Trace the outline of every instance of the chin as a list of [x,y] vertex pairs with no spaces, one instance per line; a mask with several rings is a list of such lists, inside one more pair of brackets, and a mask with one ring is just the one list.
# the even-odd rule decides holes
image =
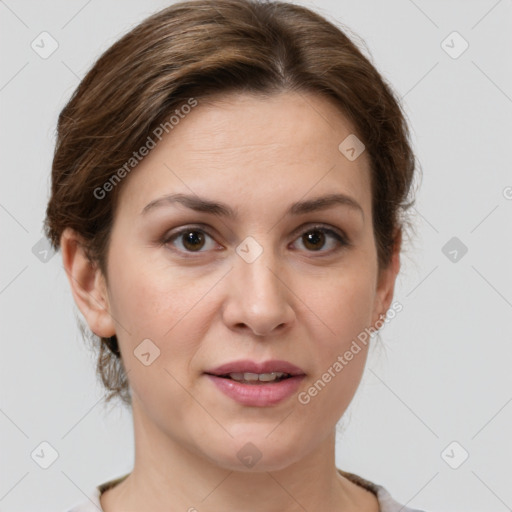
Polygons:
[[303,445],[304,436],[299,436],[303,441],[296,440],[294,435],[280,433],[274,436],[269,434],[276,425],[275,424],[268,428],[254,429],[244,428],[244,435],[238,434],[234,436],[231,443],[218,444],[219,449],[212,453],[211,447],[216,443],[208,444],[208,450],[204,454],[219,466],[230,471],[245,472],[256,472],[279,471],[284,469],[298,461],[304,456],[303,452],[298,451],[298,447]]

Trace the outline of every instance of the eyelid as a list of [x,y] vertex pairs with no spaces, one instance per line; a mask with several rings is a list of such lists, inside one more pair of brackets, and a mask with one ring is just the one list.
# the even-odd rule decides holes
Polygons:
[[307,223],[300,226],[295,230],[293,232],[293,236],[316,230],[322,231],[327,233],[331,233],[335,236],[337,236],[342,240],[344,244],[349,245],[349,239],[343,230],[340,229],[328,224],[318,223]]
[[[192,224],[181,227],[176,231],[166,232],[160,241],[160,245],[166,245],[170,244],[173,240],[177,239],[185,233],[193,231],[197,231],[201,232],[205,234],[213,240],[215,240],[214,236],[210,234],[208,225],[199,223],[200,224]],[[180,254],[185,254],[189,257],[194,257],[194,254],[200,254],[208,251],[198,251],[195,253],[192,251],[183,251],[176,249],[171,249]]]
[[[306,251],[312,254],[316,252],[320,255],[330,255],[352,245],[347,235],[340,229],[330,225],[319,223],[307,223],[300,226],[293,231],[294,241],[302,234],[312,231],[319,231],[331,236],[340,244],[335,249],[327,251]],[[170,244],[173,240],[177,239],[182,235],[191,231],[199,231],[205,234],[214,240],[214,236],[210,234],[210,227],[205,224],[197,223],[199,224],[192,224],[181,227],[176,231],[165,233],[161,240],[162,245]],[[173,249],[172,250],[181,254],[186,254],[186,257],[197,257],[193,254],[201,254],[209,251],[184,251]]]

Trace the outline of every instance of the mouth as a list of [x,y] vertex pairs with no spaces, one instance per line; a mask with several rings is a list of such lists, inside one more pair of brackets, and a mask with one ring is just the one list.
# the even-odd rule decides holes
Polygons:
[[210,379],[221,392],[242,405],[251,406],[268,406],[275,405],[293,395],[306,375],[302,369],[286,361],[280,361],[276,360],[259,363],[252,361],[247,360],[243,361],[235,361],[204,372],[206,376]]
[[228,379],[241,383],[245,384],[254,385],[258,385],[270,383],[275,383],[292,377],[292,375],[287,373],[281,372],[259,373],[261,374],[247,372],[243,373],[239,372],[234,372],[232,373],[224,374],[222,375],[210,374],[221,378]]
[[270,360],[263,362],[257,362],[250,360],[239,360],[226,363],[205,372],[207,374],[223,378],[228,378],[239,382],[243,382],[251,384],[257,384],[261,382],[274,382],[302,375],[306,373],[299,367],[287,361],[281,360]]

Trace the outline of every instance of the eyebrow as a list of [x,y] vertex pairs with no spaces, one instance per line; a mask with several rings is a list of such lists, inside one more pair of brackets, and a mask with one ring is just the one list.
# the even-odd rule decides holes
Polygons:
[[[156,199],[146,205],[141,212],[142,216],[159,207],[172,205],[176,203],[181,204],[195,211],[207,213],[222,217],[226,217],[233,220],[237,218],[237,211],[226,204],[210,200],[194,195],[190,195],[179,193],[167,195]],[[338,193],[334,193],[306,200],[293,203],[284,214],[287,215],[299,215],[327,209],[341,205],[360,212],[364,221],[364,213],[363,209],[357,201],[348,195]]]

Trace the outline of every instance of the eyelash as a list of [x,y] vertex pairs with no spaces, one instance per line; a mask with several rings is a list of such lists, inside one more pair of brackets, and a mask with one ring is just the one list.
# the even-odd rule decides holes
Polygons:
[[[320,225],[314,225],[299,233],[299,236],[294,241],[307,233],[314,232],[319,232],[327,235],[331,235],[340,244],[335,249],[328,251],[306,251],[313,253],[320,253],[323,255],[330,255],[339,251],[351,245],[346,236],[336,230]],[[167,245],[181,236],[190,232],[199,232],[205,234],[213,239],[213,238],[204,227],[191,225],[183,228],[176,232],[166,234],[160,242],[163,245]],[[194,258],[193,254],[200,254],[208,251],[185,251],[174,249],[172,250],[181,254],[187,254],[183,257],[189,257]]]

